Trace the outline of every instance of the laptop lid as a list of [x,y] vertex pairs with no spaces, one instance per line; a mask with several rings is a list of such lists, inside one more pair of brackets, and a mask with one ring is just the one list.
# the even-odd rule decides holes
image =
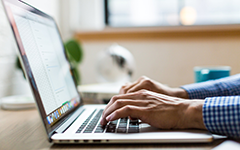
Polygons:
[[4,8],[11,26],[19,51],[18,53],[27,79],[30,84],[40,115],[49,138],[59,126],[71,116],[71,115],[82,103],[81,97],[78,93],[72,74],[70,70],[70,65],[67,59],[64,46],[56,24],[52,17],[29,5],[23,2],[16,0],[2,0]]

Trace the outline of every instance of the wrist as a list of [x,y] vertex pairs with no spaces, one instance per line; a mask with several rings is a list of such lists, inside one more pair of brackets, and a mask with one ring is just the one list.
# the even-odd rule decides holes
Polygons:
[[203,121],[202,109],[204,102],[204,100],[189,100],[185,101],[189,104],[187,104],[187,107],[184,113],[183,119],[184,125],[182,125],[186,128],[204,129],[206,130],[206,128]]
[[171,95],[175,97],[183,98],[184,99],[188,99],[189,97],[187,91],[181,88],[172,88],[172,94]]

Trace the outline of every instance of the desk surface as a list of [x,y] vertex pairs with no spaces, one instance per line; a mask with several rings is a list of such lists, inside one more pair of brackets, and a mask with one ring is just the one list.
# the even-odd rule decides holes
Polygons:
[[58,145],[50,143],[47,140],[44,129],[43,129],[40,118],[36,109],[29,110],[15,111],[6,111],[0,109],[0,150],[10,150],[15,149],[24,150],[43,149],[45,150],[52,149],[56,150],[57,149],[105,149],[156,149],[210,149],[217,146],[225,140],[218,140],[208,144],[141,144],[136,145],[132,144],[132,145],[127,144],[103,145]]

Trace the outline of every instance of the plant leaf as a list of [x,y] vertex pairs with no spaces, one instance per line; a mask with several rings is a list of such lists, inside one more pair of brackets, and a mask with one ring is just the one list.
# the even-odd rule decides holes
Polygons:
[[83,56],[83,52],[82,48],[76,40],[72,39],[68,41],[68,43],[67,41],[65,45],[67,53],[71,56],[71,58],[75,60],[76,62],[80,63],[82,60]]

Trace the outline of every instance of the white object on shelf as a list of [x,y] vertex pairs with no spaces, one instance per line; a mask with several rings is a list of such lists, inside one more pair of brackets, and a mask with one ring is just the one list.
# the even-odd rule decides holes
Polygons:
[[78,90],[80,93],[84,101],[84,102],[89,103],[101,103],[99,104],[105,103],[113,97],[111,96],[117,95],[119,92],[122,85],[123,84],[115,83],[102,83],[98,84],[91,84],[78,86]]
[[105,50],[100,53],[96,62],[97,63],[96,68],[96,72],[98,81],[103,83],[106,82],[114,82],[123,83],[130,82],[133,74],[135,70],[135,61],[133,56],[130,51],[123,47],[117,44],[113,44]]
[[35,103],[33,97],[29,95],[14,95],[16,96],[12,96],[4,97],[0,99],[1,101],[1,105],[2,109],[13,110],[30,109],[35,108]]

